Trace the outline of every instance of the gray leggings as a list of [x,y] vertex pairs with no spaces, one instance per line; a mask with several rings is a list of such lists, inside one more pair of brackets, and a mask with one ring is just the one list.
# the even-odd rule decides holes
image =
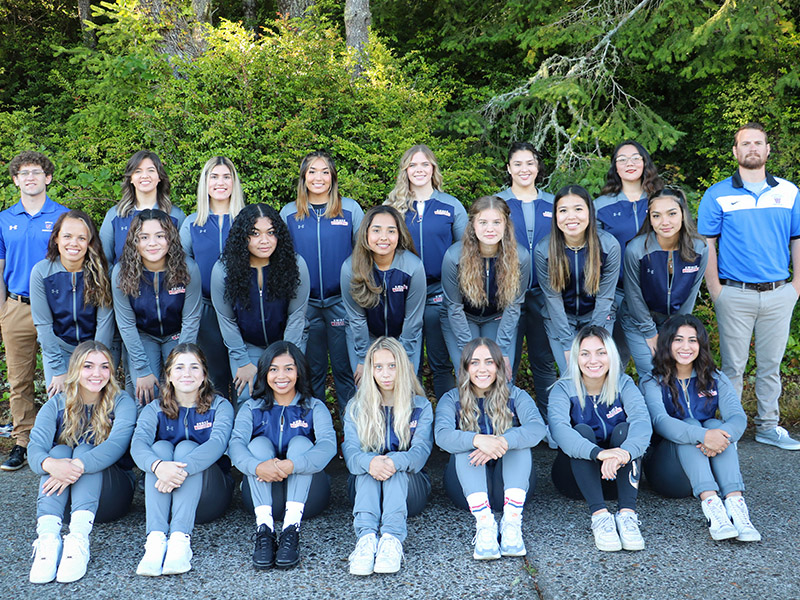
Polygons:
[[527,491],[535,489],[535,471],[532,467],[531,448],[520,448],[507,451],[503,457],[481,466],[474,466],[469,463],[469,452],[458,453],[451,456],[444,473],[444,485],[446,493],[456,506],[468,510],[466,496],[473,493],[483,492],[488,494],[490,504],[493,510],[501,510],[504,504],[504,491],[510,488],[518,488],[526,491],[526,504],[532,495]]
[[[743,492],[745,488],[739,466],[737,443],[732,443],[723,452],[712,458],[705,456],[695,444],[677,444],[662,438],[652,449],[645,458],[646,475],[648,482],[654,490],[668,497],[685,497],[691,495],[698,497],[703,491],[717,491],[724,497],[733,492]],[[710,419],[702,423],[693,418],[686,418],[684,422],[709,429],[720,428],[724,423],[717,419]]]
[[[225,474],[216,462],[204,471],[187,476],[182,485],[169,493],[159,492],[155,487],[157,477],[151,472],[145,472],[145,496],[147,531],[148,535],[151,531],[192,533],[195,522],[209,522],[219,517],[227,510],[232,498],[233,482],[230,474]],[[162,461],[182,461],[198,444],[190,440],[184,440],[174,446],[164,439],[153,443],[152,450]],[[202,510],[197,510],[202,501]]]
[[419,515],[426,505],[431,489],[430,479],[424,471],[417,473],[398,470],[392,477],[382,482],[375,480],[370,474],[352,475],[348,476],[348,491],[350,500],[353,504],[354,528],[358,538],[370,533],[388,533],[398,538],[401,542],[405,540],[407,533],[406,517]]

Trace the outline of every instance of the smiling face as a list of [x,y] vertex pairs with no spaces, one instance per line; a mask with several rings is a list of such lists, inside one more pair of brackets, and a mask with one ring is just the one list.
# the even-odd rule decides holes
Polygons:
[[378,387],[382,393],[387,392],[393,392],[397,373],[397,367],[394,355],[388,349],[381,349],[374,352],[372,361],[373,365],[373,376]]
[[167,234],[163,228],[161,222],[156,219],[151,219],[142,222],[141,229],[137,237],[137,248],[142,258],[145,268],[151,271],[158,271],[163,270],[164,263],[169,249],[169,243]]
[[393,255],[397,247],[399,240],[399,232],[397,224],[393,216],[387,213],[379,213],[374,216],[369,226],[367,234],[367,244],[374,255],[385,257]]
[[671,246],[675,243],[682,227],[683,219],[681,207],[675,198],[671,196],[661,196],[652,201],[649,208],[649,216],[651,225],[656,234],[658,239],[662,246]]
[[87,252],[90,241],[90,234],[87,226],[82,220],[73,218],[65,218],[61,225],[56,242],[62,265],[70,271],[73,267],[82,266]]
[[615,162],[617,173],[622,181],[634,182],[638,182],[642,177],[644,169],[644,159],[638,149],[633,145],[628,144],[619,148],[615,157]]
[[497,380],[497,367],[487,346],[483,345],[476,348],[468,364],[468,372],[471,383],[475,391],[476,395],[481,396]]
[[410,186],[413,188],[425,188],[430,184],[434,169],[433,165],[423,152],[419,151],[412,156],[411,161],[406,171]]
[[111,366],[104,352],[94,351],[87,355],[82,366],[78,383],[79,387],[87,393],[82,396],[85,402],[90,403],[89,399],[96,396],[103,390],[110,379],[111,375]]
[[588,226],[590,217],[589,212],[590,208],[584,199],[577,195],[573,194],[567,194],[558,200],[555,207],[556,215],[556,224],[558,229],[562,231],[568,240],[582,237]]
[[503,215],[498,209],[488,208],[478,213],[473,220],[473,225],[476,236],[479,242],[483,246],[494,246],[500,243],[504,236],[506,223]]
[[145,158],[140,162],[131,175],[131,183],[138,194],[150,194],[156,191],[161,180],[160,179],[156,166],[150,158]]
[[305,182],[311,201],[318,203],[327,202],[332,183],[331,169],[327,163],[323,158],[319,157],[311,162],[305,175]]
[[518,188],[527,189],[534,185],[539,169],[538,161],[534,155],[530,150],[519,150],[513,154],[507,166],[507,170],[511,177],[513,186]]
[[14,183],[20,190],[21,194],[25,197],[36,197],[45,194],[47,185],[51,182],[53,176],[47,175],[39,164],[22,164],[17,174],[12,178]]
[[687,324],[679,327],[671,343],[671,354],[678,365],[685,366],[692,366],[699,353],[700,345],[698,339],[696,329]]
[[253,228],[250,233],[248,244],[248,250],[251,256],[251,266],[261,266],[269,264],[269,259],[274,252],[277,246],[277,237],[271,220],[267,217],[259,217],[255,222]]
[[275,357],[269,367],[267,373],[267,383],[274,395],[277,402],[289,402],[295,397],[295,388],[297,380],[297,368],[294,359],[287,353]]
[[208,173],[208,194],[211,199],[217,201],[225,201],[230,199],[233,189],[233,175],[229,167],[224,164],[218,164]]
[[610,363],[606,348],[603,342],[599,337],[592,336],[584,339],[580,345],[578,355],[578,364],[582,375],[586,383],[602,383],[604,380],[609,370]]
[[194,394],[199,390],[205,379],[206,375],[200,360],[194,353],[180,353],[172,362],[167,377],[168,381],[172,384],[176,392],[183,394]]

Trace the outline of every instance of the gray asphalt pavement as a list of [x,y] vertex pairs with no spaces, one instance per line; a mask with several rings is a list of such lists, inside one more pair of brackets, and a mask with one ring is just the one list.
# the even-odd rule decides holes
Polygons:
[[398,575],[349,576],[347,558],[354,545],[351,509],[345,496],[346,471],[342,460],[334,459],[328,468],[333,480],[332,504],[324,514],[303,524],[301,542],[303,561],[294,571],[253,571],[250,561],[254,520],[243,511],[238,490],[232,508],[217,522],[196,527],[192,538],[193,570],[182,576],[145,578],[134,575],[146,536],[143,495],[138,491],[130,514],[116,523],[96,525],[91,540],[92,557],[86,577],[73,584],[28,584],[31,544],[35,537],[35,502],[37,479],[27,467],[15,473],[0,473],[0,557],[0,598],[9,600],[23,598],[115,599],[164,598],[199,599],[258,598],[340,599],[380,598],[403,599],[640,599],[654,600],[695,599],[790,600],[800,598],[800,555],[796,543],[800,536],[800,452],[791,453],[756,444],[748,431],[739,448],[752,520],[763,536],[762,543],[714,542],[709,537],[697,499],[667,500],[643,488],[638,499],[646,550],[639,552],[600,553],[594,547],[586,504],[561,497],[552,486],[549,472],[555,452],[541,445],[533,451],[538,480],[533,502],[526,507],[523,529],[529,557],[480,562],[472,560],[470,547],[475,522],[468,513],[454,509],[442,491],[441,474],[447,457],[436,449],[428,464],[434,486],[431,501],[421,516],[409,520],[409,536],[405,544],[406,562]]

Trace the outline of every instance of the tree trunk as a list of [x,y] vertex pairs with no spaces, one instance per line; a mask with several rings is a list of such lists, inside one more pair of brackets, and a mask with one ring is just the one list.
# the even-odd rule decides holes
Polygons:
[[91,23],[90,10],[90,0],[78,0],[78,13],[84,46],[85,45],[90,48],[95,48],[97,41],[96,35],[93,29],[88,26],[88,23]]
[[254,24],[256,17],[256,4],[255,0],[242,0],[243,17],[246,22],[251,25]]
[[291,18],[300,18],[304,16],[308,8],[314,4],[314,0],[278,0],[278,12]]
[[182,9],[185,3],[181,0],[139,0],[140,7],[154,22],[162,38],[161,51],[172,56],[197,56],[202,53],[205,48],[204,32],[201,23],[206,20],[210,5],[210,0],[192,0],[193,16],[187,16]]
[[368,43],[368,38],[369,28],[371,24],[371,13],[369,0],[346,0],[345,4],[344,15],[346,34],[346,42],[347,46],[354,49],[356,58],[356,64],[353,70],[353,76],[356,77],[360,76],[364,70],[368,59],[366,48]]

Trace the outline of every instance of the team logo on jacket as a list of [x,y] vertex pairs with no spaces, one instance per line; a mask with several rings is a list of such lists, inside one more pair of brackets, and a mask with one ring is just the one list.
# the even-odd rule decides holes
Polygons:
[[698,393],[699,398],[700,397],[714,397],[718,395],[716,389]]
[[552,218],[552,211],[543,211],[542,216],[546,218]]
[[605,418],[610,419],[619,414],[624,410],[619,406],[614,406],[607,414]]
[[206,420],[207,421],[203,421],[196,423],[193,427],[196,432],[197,431],[210,428],[214,425],[212,421]]
[[293,429],[298,428],[305,428],[309,427],[308,423],[303,419],[297,419],[295,420],[290,422],[289,427]]
[[392,292],[401,292],[401,293],[407,290],[408,286],[405,284],[400,284],[392,287]]
[[415,429],[416,428],[418,424],[418,420],[414,419],[416,420],[412,420],[409,425],[411,429]]
[[332,319],[331,322],[331,326],[334,327],[341,327],[346,326],[346,320],[344,319]]
[[694,273],[699,271],[699,266],[697,265],[690,265],[683,267],[682,272],[683,273]]
[[53,225],[54,223],[51,221],[47,221],[44,223],[44,227],[43,231],[52,231]]
[[171,295],[185,294],[185,290],[186,291],[184,286],[179,286],[177,287],[173,287],[168,290],[168,294]]
[[453,215],[450,211],[443,209],[438,209],[434,211],[434,214],[449,217]]
[[349,221],[345,219],[339,218],[340,219],[335,219],[331,220],[330,224],[333,226],[349,226]]
[[9,230],[16,230],[18,229],[18,225],[16,224],[12,224],[14,225],[9,225]]

